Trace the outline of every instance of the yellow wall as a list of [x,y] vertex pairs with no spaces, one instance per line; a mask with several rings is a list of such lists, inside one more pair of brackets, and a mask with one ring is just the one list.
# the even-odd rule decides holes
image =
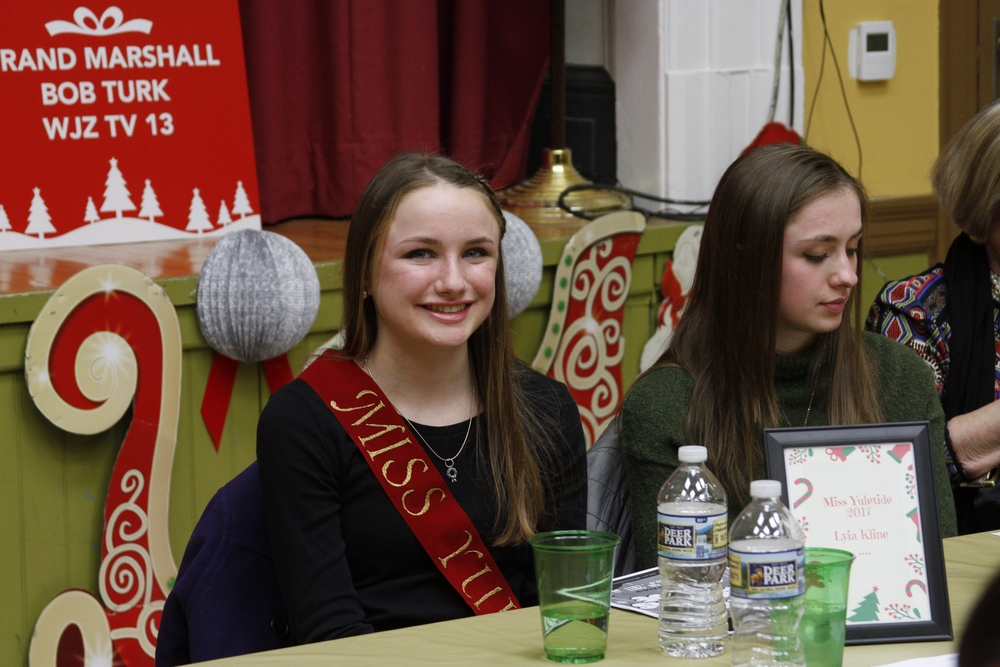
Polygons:
[[[827,0],[824,4],[828,30],[840,65],[847,97],[860,139],[863,159],[861,176],[872,197],[930,194],[929,171],[938,153],[938,0]],[[828,54],[807,143],[831,154],[857,176],[858,154],[832,60]],[[848,32],[860,21],[893,20],[897,41],[897,62],[894,78],[884,82],[860,82],[850,77],[848,70]],[[803,64],[805,71],[805,116],[808,123],[810,105],[816,87],[823,44],[823,33],[818,0],[803,0]]]

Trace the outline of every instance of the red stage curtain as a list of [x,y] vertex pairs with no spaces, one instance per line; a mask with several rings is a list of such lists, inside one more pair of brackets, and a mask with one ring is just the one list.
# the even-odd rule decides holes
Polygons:
[[405,150],[441,151],[484,173],[499,188],[524,177],[532,118],[547,66],[549,19],[547,1],[525,0],[240,0],[240,6],[262,214],[265,223],[303,216],[349,216],[364,185],[386,160]]

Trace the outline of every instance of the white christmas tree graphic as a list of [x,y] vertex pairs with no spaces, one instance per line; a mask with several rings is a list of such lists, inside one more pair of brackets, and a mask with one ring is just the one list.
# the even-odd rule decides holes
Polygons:
[[122,211],[133,211],[136,207],[132,201],[124,179],[117,166],[116,158],[110,158],[110,167],[105,185],[104,200],[100,209],[101,212],[115,212],[117,218],[122,218]]
[[198,188],[194,188],[190,209],[186,231],[194,231],[200,234],[205,231],[213,229],[213,226],[210,220],[204,203],[200,195]]
[[30,206],[28,220],[29,223],[24,234],[37,234],[41,240],[46,233],[53,233],[57,231],[55,227],[51,224],[51,217],[49,216],[47,208],[40,194],[40,188],[36,187],[32,189],[34,194]]
[[160,216],[164,215],[158,204],[158,200],[149,179],[146,179],[141,201],[141,207],[139,213],[139,218],[148,218],[151,222],[155,222],[154,217]]
[[84,221],[91,224],[100,220],[99,215],[93,202],[92,197],[88,197],[88,201],[86,207]]
[[5,232],[12,229],[8,216],[2,204],[0,204],[0,233]]
[[242,220],[248,214],[252,214],[253,212],[246,193],[242,185],[242,181],[238,181],[236,192],[234,198],[234,203],[232,211],[233,214],[239,214]]
[[216,225],[221,226],[225,226],[233,222],[228,209],[224,200],[221,201],[221,202]]

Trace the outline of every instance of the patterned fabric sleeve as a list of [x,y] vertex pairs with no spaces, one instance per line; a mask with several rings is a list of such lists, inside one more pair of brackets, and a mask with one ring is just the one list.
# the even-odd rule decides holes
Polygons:
[[943,279],[943,268],[939,265],[922,274],[906,279],[887,283],[877,296],[870,310],[866,324],[866,329],[905,344],[913,350],[934,369],[936,387],[940,397],[950,361],[948,343],[950,336],[950,327],[944,313],[946,302],[946,291]]
[[[903,280],[888,282],[877,296],[870,310],[865,329],[906,344],[932,367],[939,399],[942,393],[950,362],[949,350],[950,328],[945,310],[946,306],[946,288],[943,278],[943,268],[939,265],[926,272]],[[948,475],[953,484],[966,480],[957,464],[946,432],[946,446],[945,461]]]

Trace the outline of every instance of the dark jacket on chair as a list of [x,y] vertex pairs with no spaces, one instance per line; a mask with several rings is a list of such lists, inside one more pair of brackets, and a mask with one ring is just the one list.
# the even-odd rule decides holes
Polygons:
[[627,474],[625,469],[623,449],[619,431],[619,417],[615,417],[587,453],[588,479],[588,504],[587,529],[615,533],[622,539],[616,549],[614,575],[619,576],[636,571],[636,560],[633,542],[630,497]]
[[175,583],[164,605],[156,649],[156,667],[167,667],[280,648],[289,645],[285,608],[278,585],[265,523],[256,461],[217,492],[206,508],[187,545]]

